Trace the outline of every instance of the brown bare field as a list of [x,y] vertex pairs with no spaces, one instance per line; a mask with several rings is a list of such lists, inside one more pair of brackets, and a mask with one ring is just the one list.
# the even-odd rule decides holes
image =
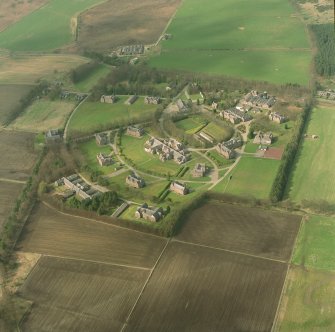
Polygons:
[[138,266],[149,268],[153,266],[166,243],[166,239],[161,238],[138,232],[90,220],[63,214],[42,204],[41,203],[34,211],[30,217],[17,246],[17,250],[69,258],[73,258],[99,262]]
[[2,131],[0,134],[0,178],[3,178],[17,180],[26,180],[30,175],[36,159],[36,155],[34,152],[34,139],[35,135],[29,133],[6,131]]
[[26,85],[0,85],[0,125],[5,124],[10,117],[11,113],[20,105],[20,99],[28,93],[32,86]]
[[177,239],[188,242],[229,250],[251,254],[268,258],[286,261],[290,259],[291,254],[297,233],[300,227],[301,217],[299,216],[265,210],[215,202],[210,202],[193,211],[188,217]]
[[269,149],[265,151],[264,156],[264,158],[279,160],[281,160],[284,150],[283,146],[282,148],[280,148],[270,147]]
[[132,0],[110,0],[85,12],[80,16],[79,35],[78,42],[81,49],[91,49],[95,51],[109,51],[118,46],[130,44],[151,44],[156,42],[179,5],[182,0],[144,0],[136,2]]
[[24,331],[100,331],[119,331],[128,313],[135,302],[150,271],[92,263],[46,257],[42,257],[29,276],[25,284],[20,291],[23,297],[33,301],[33,309],[22,325]]
[[171,242],[168,247],[148,283],[134,311],[131,316],[125,331],[186,331],[270,331],[275,315],[287,268],[286,264],[271,261],[267,260],[174,242]]
[[0,180],[0,232],[2,228],[2,227],[14,206],[15,202],[21,191],[23,187],[23,184],[5,182]]
[[39,8],[49,1],[47,0],[8,0],[4,1],[0,1],[0,32],[4,30],[8,26],[18,21],[23,17],[27,15],[33,11]]
[[49,78],[56,73],[65,73],[74,68],[88,61],[87,59],[76,55],[60,55],[54,54],[52,55],[23,55],[12,57],[0,57],[0,84],[34,84],[39,78]]

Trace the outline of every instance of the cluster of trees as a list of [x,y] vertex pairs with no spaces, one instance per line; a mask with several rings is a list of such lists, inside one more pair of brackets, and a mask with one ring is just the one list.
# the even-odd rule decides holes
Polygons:
[[99,63],[96,61],[90,61],[92,62],[85,63],[77,67],[69,72],[69,76],[71,80],[73,83],[77,83],[85,79],[91,75],[99,66]]
[[118,205],[119,201],[118,194],[114,191],[109,191],[94,197],[90,200],[84,200],[80,201],[74,196],[67,200],[66,203],[68,207],[73,208],[79,209],[80,208],[88,211],[92,211],[96,212],[100,215],[107,215],[111,214]]
[[317,25],[311,25],[311,29],[315,36],[318,51],[315,57],[315,65],[317,73],[322,76],[329,77],[335,74],[335,51],[334,24],[319,24]]
[[313,107],[312,101],[306,103],[303,111],[300,115],[295,124],[291,140],[287,145],[283,154],[281,163],[277,174],[272,187],[270,195],[270,199],[274,204],[282,200],[285,193],[286,188],[295,159],[306,123],[310,113]]
[[92,59],[99,62],[102,62],[109,65],[115,66],[119,66],[127,62],[126,58],[119,57],[115,55],[106,55],[92,51],[86,50],[83,54],[84,56]]

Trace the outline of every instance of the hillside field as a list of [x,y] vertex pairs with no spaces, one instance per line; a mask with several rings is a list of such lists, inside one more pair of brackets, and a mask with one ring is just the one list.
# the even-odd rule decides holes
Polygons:
[[109,0],[84,12],[80,16],[80,20],[78,44],[81,49],[90,49],[100,52],[107,52],[118,46],[133,44],[152,44],[156,42],[163,31],[170,18],[175,12],[181,1],[179,0],[143,0],[139,2],[135,2],[132,0]]
[[13,113],[20,104],[20,99],[27,95],[30,90],[33,87],[29,85],[17,85],[9,84],[7,85],[0,85],[0,124],[6,124],[11,118]]
[[77,25],[77,14],[86,9],[102,1],[100,0],[50,0],[46,5],[26,16],[16,23],[7,28],[6,30],[0,33],[0,48],[10,49],[12,51],[42,51],[51,50],[60,47],[73,41],[76,33]]
[[77,133],[89,133],[110,127],[114,127],[118,125],[126,125],[130,122],[134,121],[139,122],[144,121],[149,118],[155,111],[158,105],[145,105],[143,97],[139,98],[133,105],[127,105],[124,103],[128,98],[130,96],[123,96],[114,104],[108,104],[97,102],[84,102],[78,109],[70,121],[69,128],[70,135]]
[[[308,138],[305,138],[297,157],[297,162],[291,175],[290,188],[287,194],[294,202],[300,202],[304,199],[309,200],[326,200],[331,203],[335,203],[335,170],[333,165],[335,164],[335,145],[332,143],[335,130],[335,107],[323,107],[319,106],[313,110],[308,127],[307,132]],[[313,139],[309,137],[312,135],[318,135],[319,139]]]
[[46,131],[50,129],[59,129],[65,127],[65,122],[71,112],[75,106],[75,102],[67,101],[53,101],[45,99],[41,99],[36,101],[30,106],[15,120],[11,126],[14,129],[22,130],[30,132],[41,132]]
[[268,159],[256,158],[245,156],[241,158],[238,164],[233,170],[231,174],[232,178],[231,180],[227,177],[212,189],[214,191],[222,193],[227,193],[239,196],[247,196],[259,199],[269,199],[269,195],[281,161]]
[[112,331],[120,330],[144,283],[149,273],[147,269],[134,269],[110,265],[48,257],[42,257],[21,289],[22,296],[34,303],[32,310],[21,326],[26,331]]
[[244,0],[212,1],[210,6],[203,0],[185,0],[181,6],[168,29],[168,33],[172,34],[172,38],[161,43],[161,54],[152,58],[150,62],[152,66],[223,75],[266,81],[279,84],[289,82],[307,85],[309,78],[309,68],[311,60],[311,54],[308,39],[303,24],[289,1],[273,0],[261,0],[254,2]]

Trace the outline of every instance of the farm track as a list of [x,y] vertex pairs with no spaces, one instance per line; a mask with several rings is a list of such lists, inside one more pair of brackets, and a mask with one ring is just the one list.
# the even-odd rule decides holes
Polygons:
[[27,182],[25,181],[17,180],[4,178],[0,178],[0,182],[16,183],[17,184],[24,184]]

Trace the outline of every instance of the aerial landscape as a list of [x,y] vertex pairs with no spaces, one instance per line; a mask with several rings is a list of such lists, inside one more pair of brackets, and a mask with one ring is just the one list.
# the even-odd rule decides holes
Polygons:
[[0,331],[62,332],[73,331],[154,331],[243,331],[248,332],[335,331],[335,104],[335,55],[334,0],[163,0],[9,0],[0,2]]

